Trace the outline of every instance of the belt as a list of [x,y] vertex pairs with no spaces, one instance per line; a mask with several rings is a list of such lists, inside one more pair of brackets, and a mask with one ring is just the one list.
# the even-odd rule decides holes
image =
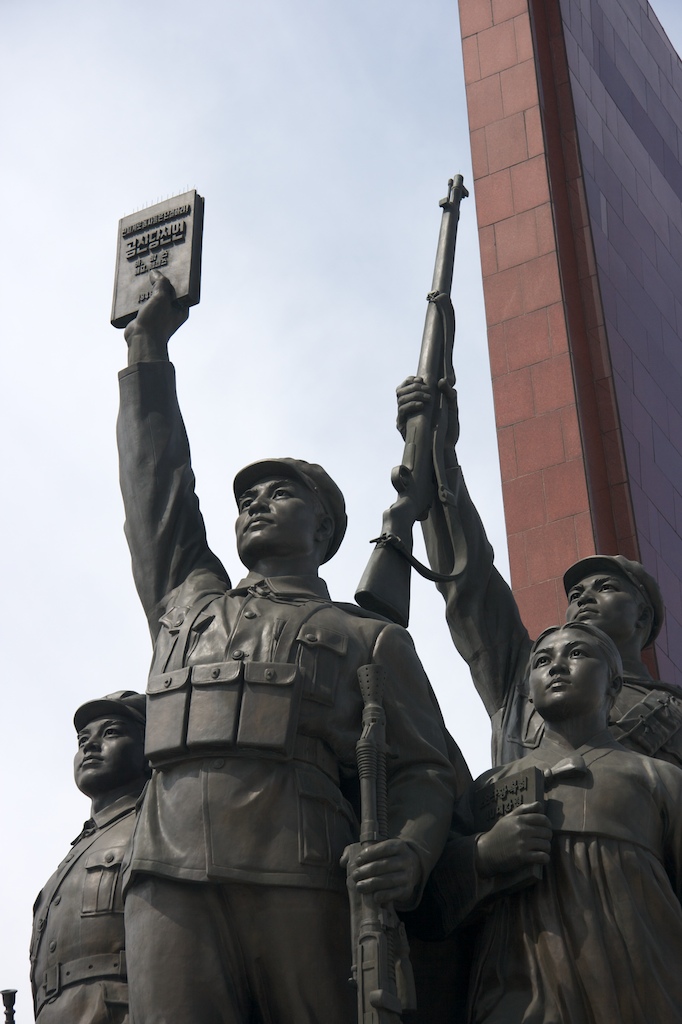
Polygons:
[[[221,759],[233,758],[237,759],[248,758],[269,761],[283,762],[289,760],[274,751],[260,749],[256,746],[250,747],[226,747],[217,745],[200,752],[192,752],[153,764],[154,768],[159,770],[192,760],[204,761],[210,758]],[[323,771],[338,787],[339,783],[339,771],[337,758],[323,740],[314,737],[298,735],[294,741],[292,759],[312,765]]]
[[98,954],[88,957],[84,957],[64,963],[59,963],[47,969],[45,973],[45,980],[39,991],[36,1003],[36,1017],[45,1003],[57,996],[65,987],[93,978],[117,978],[123,981],[127,980],[125,950],[110,954]]

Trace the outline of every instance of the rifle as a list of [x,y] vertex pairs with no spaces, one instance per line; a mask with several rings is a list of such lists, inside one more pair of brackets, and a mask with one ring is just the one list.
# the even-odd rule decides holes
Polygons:
[[353,956],[351,981],[356,985],[358,996],[358,1024],[400,1024],[402,1011],[416,1008],[416,998],[405,929],[392,904],[379,905],[372,894],[359,894],[351,877],[360,849],[387,839],[386,718],[382,702],[386,671],[381,666],[366,665],[357,670],[363,700],[362,733],[356,745],[356,753],[360,785],[361,821],[360,842],[348,846],[347,881],[350,901]]
[[[459,174],[448,181],[448,194],[439,204],[443,210],[431,292],[427,296],[428,303],[417,374],[431,390],[431,402],[426,409],[410,418],[406,427],[403,462],[392,470],[391,481],[399,497],[384,514],[381,535],[372,541],[376,546],[369,560],[355,596],[357,603],[367,610],[378,613],[404,626],[408,625],[410,597],[410,565],[433,582],[449,582],[459,573],[458,553],[463,548],[454,511],[454,497],[448,488],[444,452],[448,415],[447,400],[438,387],[439,380],[445,379],[452,388],[455,381],[452,359],[455,330],[454,310],[450,299],[460,203],[469,194]],[[445,511],[454,557],[451,574],[435,573],[420,563],[412,556],[412,532],[414,523],[427,517],[434,495],[434,481]]]

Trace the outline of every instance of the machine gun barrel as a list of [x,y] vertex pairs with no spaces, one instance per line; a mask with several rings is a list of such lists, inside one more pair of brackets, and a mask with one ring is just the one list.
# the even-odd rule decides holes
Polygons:
[[358,1024],[400,1024],[402,1011],[415,1007],[414,985],[405,930],[392,905],[380,905],[372,894],[359,894],[350,876],[360,849],[387,838],[386,719],[382,701],[386,670],[376,665],[365,665],[357,671],[363,699],[362,733],[356,745],[356,751],[360,784],[361,812],[360,842],[348,848],[348,881],[353,949],[352,981],[356,984],[358,993]]

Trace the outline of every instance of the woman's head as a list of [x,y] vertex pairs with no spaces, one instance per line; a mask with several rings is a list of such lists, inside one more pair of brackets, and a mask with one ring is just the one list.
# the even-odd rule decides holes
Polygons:
[[612,704],[622,685],[623,668],[620,655],[613,641],[599,629],[587,622],[576,621],[545,630],[533,644],[529,661],[529,674],[531,697],[539,713],[549,722],[590,715],[602,716],[606,725]]

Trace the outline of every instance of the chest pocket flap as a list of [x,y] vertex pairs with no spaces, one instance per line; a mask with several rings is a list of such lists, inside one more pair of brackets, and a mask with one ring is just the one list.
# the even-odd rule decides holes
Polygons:
[[126,850],[125,845],[92,851],[86,861],[82,905],[82,915],[87,916],[123,911],[123,906],[118,884],[121,866]]
[[334,630],[316,624],[308,623],[303,625],[296,638],[299,648],[299,659],[304,681],[304,697],[329,706],[333,706],[339,676],[348,647],[348,637]]

